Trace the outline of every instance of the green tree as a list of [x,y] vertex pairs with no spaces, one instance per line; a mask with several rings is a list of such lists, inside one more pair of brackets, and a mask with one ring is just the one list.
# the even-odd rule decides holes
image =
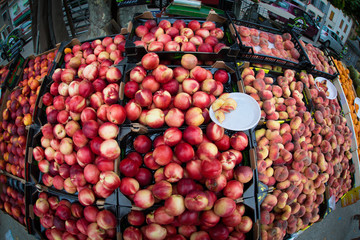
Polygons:
[[360,13],[360,0],[331,0],[330,2],[336,7],[344,11],[345,15],[346,14],[355,20],[359,22],[360,18],[359,11]]

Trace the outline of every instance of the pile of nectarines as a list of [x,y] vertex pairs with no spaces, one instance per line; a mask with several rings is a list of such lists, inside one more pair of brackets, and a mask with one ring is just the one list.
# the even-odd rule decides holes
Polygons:
[[3,158],[0,162],[0,169],[4,170],[18,177],[25,178],[25,159],[24,159],[26,148],[27,133],[26,126],[32,125],[32,115],[34,111],[36,100],[41,86],[41,79],[48,73],[48,68],[52,63],[55,56],[55,52],[52,52],[38,56],[34,59],[30,59],[27,65],[23,70],[22,78],[18,85],[4,101],[6,101],[6,107],[2,113],[2,124],[0,130],[1,135],[0,142],[0,150],[3,154]]

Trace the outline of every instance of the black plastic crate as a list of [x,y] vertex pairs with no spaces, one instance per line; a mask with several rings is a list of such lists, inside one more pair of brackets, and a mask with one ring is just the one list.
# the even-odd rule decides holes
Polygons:
[[[252,221],[252,230],[245,234],[246,238],[246,239],[257,240],[259,239],[259,231],[260,229],[259,220],[256,202],[255,198],[251,198],[253,199],[247,199],[244,201],[238,203],[242,203],[245,207],[245,212],[243,216],[249,216]],[[133,225],[128,222],[127,217],[128,212],[121,220],[120,222],[120,226],[121,234],[125,231],[125,229]],[[156,207],[144,210],[138,209],[133,209],[131,210],[139,211],[143,211],[145,216],[148,214],[150,214],[157,209]],[[147,226],[146,221],[142,226],[132,226],[141,230],[139,229],[143,226]],[[197,231],[198,231],[202,230],[200,229],[201,225],[197,225]]]
[[[58,51],[58,52],[54,60],[54,67],[49,75],[51,79],[51,77],[54,71],[58,68],[65,68],[64,57],[66,54],[64,52],[65,48],[71,48],[76,45],[80,45],[87,42],[91,42],[95,40],[102,40],[107,37],[109,37],[113,38],[117,35],[124,35],[125,39],[127,38],[127,29],[122,28],[124,29],[121,29],[120,33],[107,36],[103,36],[90,39],[83,41],[81,41],[76,38],[75,38],[71,40],[64,41],[57,45]],[[125,57],[125,53],[123,53],[124,58]],[[125,61],[123,60],[120,65]]]
[[139,62],[144,55],[149,52],[142,46],[135,46],[134,42],[141,39],[135,35],[135,28],[141,25],[144,25],[147,20],[151,19],[155,20],[157,24],[162,20],[167,20],[172,23],[179,19],[183,20],[187,24],[192,20],[197,20],[201,24],[206,21],[211,21],[215,22],[216,26],[224,31],[224,35],[223,39],[218,42],[223,43],[227,46],[216,53],[198,52],[170,51],[164,51],[156,52],[159,56],[161,60],[179,60],[185,54],[190,53],[196,55],[199,60],[204,61],[214,61],[218,60],[227,61],[234,61],[239,52],[239,49],[234,37],[235,31],[229,23],[227,19],[218,15],[210,12],[207,18],[181,17],[164,17],[156,18],[149,12],[142,13],[144,14],[136,13],[134,16],[133,20],[129,26],[129,33],[125,47],[127,55],[129,58],[129,62]]
[[[213,74],[220,69],[226,70],[228,73],[229,79],[227,83],[223,84],[223,92],[226,93],[237,92],[241,92],[241,87],[242,85],[240,81],[240,76],[233,62],[228,62],[224,63],[224,62],[219,61],[210,66],[200,66],[203,68],[210,71]],[[130,81],[130,73],[133,68],[137,66],[136,64],[127,64],[124,72],[122,81],[120,84],[120,100],[123,106],[124,106],[131,100],[124,95],[124,88],[126,83]],[[124,124],[138,123],[138,120],[132,121],[127,119]],[[168,65],[169,68],[173,69],[182,65]],[[187,124],[184,122],[183,127]],[[165,122],[163,126],[167,126]],[[149,75],[150,71],[146,74]]]
[[312,74],[315,77],[323,77],[328,79],[331,81],[332,81],[339,75],[339,71],[336,66],[334,62],[332,57],[330,55],[326,49],[322,49],[322,50],[329,61],[329,65],[335,67],[336,72],[332,75],[328,73],[315,69],[315,65],[311,65],[311,68],[308,68],[308,73]]
[[301,45],[299,41],[293,32],[282,29],[281,30],[258,24],[242,20],[232,19],[230,16],[229,18],[234,29],[236,29],[235,24],[243,26],[250,28],[254,28],[258,30],[275,34],[281,35],[285,33],[291,33],[291,40],[294,45],[295,49],[299,52],[300,56],[297,62],[285,59],[267,55],[260,54],[256,54],[253,47],[246,46],[242,43],[240,35],[236,30],[236,36],[238,43],[240,47],[240,51],[238,57],[239,60],[248,61],[253,62],[251,63],[267,64],[278,66],[285,68],[291,69],[298,70],[308,69],[311,65],[310,61],[304,49]]
[[[30,128],[28,133],[27,150],[25,157],[26,166],[25,173],[26,177],[26,181],[34,185],[38,186],[47,191],[52,192],[59,193],[71,196],[75,196],[77,199],[78,192],[71,194],[67,192],[63,189],[64,190],[58,190],[53,187],[55,186],[46,187],[42,181],[42,176],[45,174],[41,172],[38,167],[38,163],[33,157],[33,149],[38,146],[42,147],[41,146],[41,140],[42,136],[41,127],[37,125],[32,125]],[[118,189],[116,189],[109,197],[105,199],[97,198],[96,202],[100,202],[105,201],[114,204],[118,202]],[[119,174],[119,169],[118,167],[120,158],[114,160],[114,172]],[[124,202],[123,205],[128,206],[128,203]]]
[[[314,223],[317,223],[323,220],[331,211],[329,211],[328,202],[324,192],[324,198],[323,202],[319,205],[319,213],[318,213],[320,217],[318,221]],[[261,214],[261,204],[267,195],[273,192],[274,188],[270,188],[265,191],[261,192],[257,195],[257,201],[259,208],[259,214]],[[306,227],[292,234],[286,233],[283,239],[294,239],[296,238],[306,230],[314,224],[313,222]],[[261,225],[259,221],[260,227],[261,229]],[[274,210],[270,211],[273,212],[273,211]]]
[[[120,148],[122,149],[121,158],[122,160],[126,158],[127,154],[131,152],[135,152],[133,145],[135,138],[140,135],[145,135],[149,137],[153,142],[156,137],[163,135],[168,128],[155,129],[147,128],[143,126],[141,128],[135,129],[131,127],[122,127],[122,134],[120,138]],[[244,191],[241,199],[255,198],[256,190],[256,179],[257,173],[256,166],[256,152],[253,146],[252,140],[253,138],[251,136],[253,132],[249,130],[245,131],[241,131],[247,135],[249,143],[247,148],[241,152],[243,158],[240,166],[250,166],[253,170],[253,176],[252,180],[244,185]],[[230,137],[238,131],[225,130],[225,133]],[[146,168],[152,172],[153,176],[156,170],[152,170],[148,168],[144,163],[141,167]],[[202,125],[198,126],[203,130],[204,135],[206,130],[206,125]],[[181,127],[178,129],[183,132],[186,127]],[[145,153],[140,156],[144,157]],[[153,178],[152,183],[155,183]],[[152,151],[153,147],[149,150]],[[181,165],[186,165],[185,163]],[[135,131],[140,130],[141,131]]]
[[[28,199],[26,209],[27,213],[27,217],[29,220],[29,231],[28,229],[29,234],[35,235],[36,238],[42,239],[46,239],[45,231],[46,229],[42,226],[40,222],[40,218],[34,214],[33,207],[41,192],[45,192],[49,197],[53,196],[58,197],[59,201],[63,200],[67,200],[71,203],[79,203],[77,197],[67,194],[62,193],[58,191],[48,191],[40,186],[32,186],[26,194],[26,199]],[[118,223],[116,229],[116,233],[118,233],[120,229],[119,224],[121,219],[126,213],[130,211],[125,208],[119,208],[116,203],[114,204],[109,204],[105,203],[101,203],[95,206],[100,210],[105,209],[112,212],[116,218]],[[112,239],[120,239],[118,234]]]
[[[303,89],[302,93],[304,97],[303,100],[305,104],[307,111],[312,112],[314,108],[309,89],[307,88],[305,84],[303,84]],[[273,83],[269,85],[277,85],[278,87],[277,81],[277,77],[285,75],[284,74],[284,72],[280,72],[266,69],[262,69],[265,71],[265,77],[269,77],[273,78]],[[242,71],[246,68],[250,67],[254,72],[256,77],[257,72],[263,68],[252,67],[251,68],[250,63],[246,62],[240,67],[239,72],[240,76],[241,76]],[[258,125],[264,125],[266,122],[266,118],[261,118]],[[245,92],[245,88],[244,79],[240,78],[242,83],[242,89],[244,89],[244,93],[247,93]],[[289,119],[280,119],[276,120],[281,122],[285,121],[290,121],[291,119],[287,118]],[[295,78],[297,77],[295,71]]]
[[[4,205],[4,201],[0,200],[2,206],[2,210],[4,214],[8,215],[21,225],[25,230],[27,230],[28,222],[26,215],[26,208],[27,204],[26,199],[26,192],[29,187],[25,182],[11,177],[12,176],[7,176],[6,181],[6,183],[0,183],[0,193],[2,194],[6,194],[7,188],[8,187],[9,187],[17,192],[17,194],[21,194],[22,195],[25,213],[23,214],[24,216],[24,223],[22,223],[17,219],[13,216],[9,214],[5,211]],[[17,198],[20,196],[16,196]],[[5,192],[2,191],[5,190]]]
[[[33,116],[33,123],[38,124],[36,125],[42,126],[46,124],[47,123],[46,110],[47,106],[43,105],[42,98],[45,93],[49,93],[50,92],[50,88],[54,81],[52,80],[50,75],[48,75],[44,80],[39,92],[39,94],[36,101]],[[126,65],[125,61],[122,61],[122,63],[116,66],[121,72],[124,75]],[[76,77],[75,75],[75,79],[78,79],[77,75]],[[121,88],[121,79],[120,81],[120,86]],[[120,93],[120,88],[119,90]]]

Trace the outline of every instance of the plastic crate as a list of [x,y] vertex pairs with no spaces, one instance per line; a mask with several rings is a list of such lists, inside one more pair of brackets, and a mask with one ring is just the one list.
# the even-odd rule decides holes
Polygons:
[[[254,72],[256,77],[257,72],[261,69],[265,71],[265,77],[269,77],[273,78],[273,83],[270,85],[277,85],[278,87],[277,80],[278,76],[282,76],[285,74],[282,72],[272,71],[272,70],[255,67],[251,67],[249,62],[246,62],[240,66],[239,69],[239,73],[242,87],[239,88],[244,90],[241,91],[245,93],[245,88],[244,79],[240,77],[242,73],[245,68],[251,68]],[[307,85],[303,84],[303,89],[302,93],[304,97],[304,101],[307,111],[312,112],[313,108],[314,109],[309,90],[306,86]],[[264,125],[266,122],[266,118],[262,117],[259,122],[258,126]],[[288,122],[292,119],[286,118],[288,119],[280,119],[276,121],[283,122]]]
[[[46,239],[45,231],[46,229],[42,226],[40,222],[40,218],[34,214],[33,208],[39,196],[40,192],[46,192],[49,197],[53,196],[58,197],[59,201],[63,200],[67,200],[71,203],[79,203],[77,197],[78,196],[74,196],[56,191],[48,191],[40,186],[32,186],[26,194],[26,198],[28,199],[27,208],[27,216],[29,220],[29,233],[40,239]],[[116,218],[118,223],[116,229],[116,235],[113,239],[120,240],[121,238],[119,233],[120,229],[120,221],[125,214],[130,211],[125,208],[120,208],[115,204],[109,204],[105,203],[101,203],[95,206],[100,210],[106,209],[106,210],[110,211],[114,214]]]
[[[54,61],[56,64],[52,72],[53,73],[56,68],[60,68],[60,67],[64,68],[65,67],[64,58],[65,54],[64,52],[65,48],[71,48],[76,45],[80,45],[87,42],[91,43],[92,42],[95,40],[102,40],[107,37],[111,37],[113,38],[117,35],[124,35],[124,36],[126,40],[128,32],[126,28],[122,28],[119,34],[115,34],[107,36],[103,36],[86,40],[84,41],[80,41],[80,40],[76,38],[66,41],[57,44],[58,52],[56,56]],[[48,75],[51,77],[52,75],[53,74]],[[124,53],[123,56],[125,56]]]
[[339,72],[334,62],[332,57],[331,57],[326,49],[321,50],[323,51],[325,55],[328,59],[329,61],[329,65],[334,66],[336,70],[336,72],[332,75],[328,73],[315,69],[315,65],[311,65],[311,67],[307,69],[308,73],[312,74],[315,77],[323,77],[328,79],[332,81],[333,80],[339,75]]
[[128,58],[128,62],[139,62],[144,55],[149,52],[142,46],[135,46],[134,42],[141,39],[135,35],[135,30],[139,25],[144,25],[147,20],[151,19],[155,20],[157,24],[162,20],[167,20],[172,23],[179,19],[183,20],[186,24],[193,20],[197,20],[201,24],[206,21],[212,21],[216,23],[216,27],[220,28],[224,31],[224,35],[223,39],[218,42],[223,43],[228,47],[222,48],[219,52],[215,53],[199,52],[169,51],[164,51],[156,52],[161,60],[179,60],[185,54],[192,54],[196,55],[199,60],[204,61],[214,61],[218,60],[225,61],[234,61],[239,51],[237,44],[235,42],[234,34],[235,34],[234,30],[228,22],[226,18],[222,17],[215,13],[209,13],[206,19],[205,18],[183,17],[165,17],[155,18],[150,12],[146,12],[142,14],[137,13],[134,17],[132,22],[129,23],[128,31],[129,33],[126,44],[125,48]]
[[[239,80],[240,78],[234,64],[235,63],[218,61],[211,66],[200,66],[203,68],[210,71],[213,75],[218,69],[223,69],[227,71],[228,73],[229,79],[227,83],[223,84],[223,92],[239,92],[239,87],[241,87],[241,83]],[[127,64],[125,72],[123,75],[123,79],[121,84],[120,85],[120,101],[121,99],[123,105],[125,106],[128,101],[129,103],[130,99],[124,95],[124,89],[125,85],[129,80],[130,82],[130,73],[133,68],[137,66],[136,64]],[[138,121],[139,120],[131,121],[127,119],[124,124],[138,123]],[[168,65],[168,67],[173,69],[180,66],[181,65]],[[185,121],[184,124],[182,125],[185,125]]]
[[299,41],[295,35],[291,31],[275,29],[267,26],[253,23],[248,21],[232,19],[230,18],[232,24],[234,29],[236,29],[235,25],[239,25],[244,26],[250,28],[254,28],[258,30],[275,34],[281,35],[287,32],[291,34],[291,40],[294,45],[295,49],[299,52],[300,56],[297,62],[285,59],[267,55],[260,54],[256,54],[253,47],[246,46],[242,43],[240,35],[236,30],[236,36],[238,43],[240,47],[240,51],[238,55],[238,59],[244,61],[249,61],[253,63],[266,64],[274,65],[276,66],[280,66],[284,68],[297,70],[299,71],[304,69],[308,69],[311,65],[310,61]]
[[[24,181],[20,181],[17,179],[10,177],[12,176],[7,176],[7,180],[5,184],[4,183],[0,183],[0,195],[7,194],[7,188],[10,187],[15,194],[16,191],[17,196],[15,196],[15,198],[9,196],[9,200],[11,198],[17,201],[16,205],[21,209],[22,206],[18,203],[19,199],[19,193],[22,197],[22,199],[24,207],[21,211],[25,210],[24,214],[24,223],[21,222],[13,216],[7,213],[4,206],[4,203],[1,196],[0,200],[2,207],[1,211],[2,210],[4,214],[8,215],[16,221],[26,230],[27,230],[27,224],[28,222],[26,218],[26,208],[27,204],[25,196],[26,188],[28,187],[25,183]],[[10,203],[11,207],[16,204],[12,204],[11,201],[7,200],[9,204]]]

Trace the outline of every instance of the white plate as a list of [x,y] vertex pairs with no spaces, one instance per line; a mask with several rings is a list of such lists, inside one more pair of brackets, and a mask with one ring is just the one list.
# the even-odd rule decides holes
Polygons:
[[210,107],[210,118],[217,124],[222,127],[230,130],[239,131],[244,131],[252,128],[257,126],[261,116],[261,112],[258,102],[250,96],[244,93],[230,93],[229,97],[234,99],[237,103],[237,108],[229,113],[225,113],[225,120],[221,123],[217,120],[214,114],[212,107]]
[[336,98],[337,96],[337,92],[336,88],[328,79],[321,77],[317,77],[316,79],[315,77],[315,82],[316,88],[320,91],[324,91],[317,86],[317,82],[323,82],[321,81],[326,80],[326,85],[328,89],[329,94],[330,95],[326,97],[331,100]]
[[354,101],[354,108],[356,103],[359,107],[359,109],[356,113],[358,118],[360,118],[360,98],[356,97]]

